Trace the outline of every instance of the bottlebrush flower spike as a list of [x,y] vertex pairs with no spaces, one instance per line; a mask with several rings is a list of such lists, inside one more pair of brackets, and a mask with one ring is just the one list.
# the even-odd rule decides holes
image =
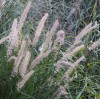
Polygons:
[[56,46],[57,43],[61,43],[59,44],[62,45],[64,44],[65,32],[63,30],[59,30],[57,34],[57,37],[54,43],[55,43]]
[[27,51],[25,57],[21,63],[20,67],[19,68],[19,73],[23,79],[23,77],[24,77],[28,68],[29,63],[31,56],[31,55],[30,51]]
[[17,90],[20,90],[24,85],[27,81],[32,75],[34,72],[32,69],[31,71],[24,76],[17,84]]
[[20,31],[21,31],[25,21],[27,17],[27,15],[31,7],[32,2],[30,0],[27,5],[26,6],[26,7],[23,12],[20,18],[18,25],[18,33],[20,33]]
[[56,96],[55,99],[60,99],[63,94],[66,98],[67,99],[69,99],[68,94],[68,93],[65,88],[65,87],[60,85],[60,86],[56,92],[55,95]]
[[58,30],[57,37],[60,43],[60,45],[63,45],[64,44],[65,32],[62,30],[60,30],[59,32]]
[[8,49],[7,54],[8,56],[12,54],[12,51],[17,48],[18,48],[19,41],[18,28],[17,24],[18,25],[17,23],[17,19],[14,19],[11,29],[11,31],[9,35],[8,44]]
[[89,48],[89,50],[92,50],[96,48],[96,47],[100,45],[100,39],[99,39],[93,43]]
[[32,42],[34,46],[35,45],[36,45],[38,41],[42,31],[46,20],[48,16],[48,13],[45,13],[45,14],[40,21],[38,26],[36,30],[35,37],[34,37]]
[[13,69],[12,74],[13,77],[15,74],[18,74],[19,68],[20,65],[22,60],[25,55],[26,49],[26,42],[23,38],[22,42],[21,47],[18,53],[18,55],[15,60]]
[[74,44],[77,44],[81,42],[82,38],[94,29],[95,29],[99,26],[98,25],[96,21],[95,23],[92,27],[92,23],[89,23],[85,28],[81,30],[81,32],[76,36]]
[[51,49],[52,43],[52,38],[57,30],[57,29],[59,26],[58,18],[54,23],[50,30],[50,31],[47,32],[46,37],[44,42],[40,47],[39,49],[41,53],[44,53],[47,49]]

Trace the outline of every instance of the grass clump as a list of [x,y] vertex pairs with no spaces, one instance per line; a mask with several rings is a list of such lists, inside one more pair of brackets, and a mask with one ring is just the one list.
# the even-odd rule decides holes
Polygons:
[[100,17],[99,10],[100,4],[99,0],[60,0],[56,1],[50,0],[35,0],[30,1],[24,0],[6,0],[4,4],[1,0],[2,6],[0,4],[0,58],[0,94],[0,98],[3,99],[99,99],[100,97],[100,66],[100,35],[99,24],[100,26],[99,17]]

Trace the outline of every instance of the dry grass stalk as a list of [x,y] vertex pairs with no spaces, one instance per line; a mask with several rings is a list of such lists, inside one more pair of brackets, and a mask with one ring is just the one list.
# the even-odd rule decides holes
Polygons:
[[48,16],[48,14],[46,12],[45,15],[44,15],[39,23],[39,24],[36,30],[35,37],[33,38],[33,42],[32,40],[33,45],[36,45],[42,32],[45,22]]
[[11,31],[9,35],[8,43],[9,45],[8,44],[8,49],[7,54],[10,55],[12,54],[13,49],[14,49],[18,48],[19,40],[18,30],[17,23],[17,19],[14,19],[11,29]]
[[15,56],[11,56],[8,60],[8,62],[14,60],[15,62],[16,58]]
[[82,4],[83,0],[75,0],[73,4],[73,6],[75,9],[75,14],[74,12],[75,18],[79,18],[80,17],[81,9]]
[[63,30],[59,30],[57,33],[57,36],[55,41],[54,42],[54,47],[57,47],[58,44],[63,45],[64,44],[65,32]]
[[93,43],[89,48],[89,50],[92,50],[96,48],[96,47],[100,45],[100,39],[99,39]]
[[14,63],[14,66],[12,74],[18,74],[19,66],[25,54],[26,45],[26,41],[24,40],[23,39],[21,46],[20,51],[19,49],[18,56],[17,55],[16,59]]
[[80,58],[76,60],[76,63],[75,61],[72,67],[76,67],[79,63],[85,59],[85,57],[83,56],[81,57]]
[[84,56],[80,57],[80,58],[76,60],[77,61],[72,64],[71,65],[67,71],[66,71],[64,75],[61,79],[62,80],[60,81],[65,80],[68,82],[70,77],[70,75],[72,72],[76,67],[76,65],[77,67],[79,63],[85,59],[85,57]]
[[17,84],[17,90],[20,90],[28,80],[32,75],[34,72],[32,69],[30,72],[25,75],[22,79],[23,80],[20,80]]
[[[19,38],[16,35],[18,35],[22,29],[22,28],[27,17],[27,15],[31,7],[31,1],[28,2],[27,6],[26,6],[25,10],[23,11],[23,14],[22,14],[20,19],[17,25],[17,19],[14,19],[13,24],[11,29],[11,33],[9,34],[10,35],[4,38],[3,38],[0,40],[0,44],[2,44],[4,42],[9,39],[9,42],[13,43],[13,41],[11,39],[12,39],[17,42],[17,40],[14,40]],[[4,4],[5,0],[2,1],[2,0],[0,1],[0,4]],[[15,37],[16,36],[16,37]],[[12,42],[11,41],[12,41]],[[15,44],[16,45],[16,44]]]
[[19,21],[18,26],[18,33],[20,33],[20,31],[21,31],[25,21],[27,17],[27,15],[31,7],[31,3],[33,2],[29,1],[27,5],[26,6],[26,7],[23,12]]
[[93,30],[94,28],[95,30],[98,26],[98,25],[96,21],[94,25],[92,25],[92,23],[89,24],[83,29],[81,31],[77,36],[75,39],[74,45],[80,43],[83,37]]
[[81,42],[82,38],[94,29],[96,29],[98,26],[97,22],[94,23],[96,24],[92,26],[92,23],[90,23],[83,29],[81,31],[75,38],[75,41],[74,41],[72,46],[66,51],[66,53],[71,52],[77,45],[81,44]]
[[50,30],[50,34],[51,34],[56,32],[58,27],[59,27],[59,23],[58,18],[54,23],[51,29]]
[[[51,40],[53,35],[52,35],[54,31],[55,32],[58,27],[59,23],[57,19],[53,25],[53,27],[51,29],[50,32],[48,32],[49,33],[49,35],[47,33],[48,37],[47,36],[45,42],[42,45],[43,48],[42,48],[42,50],[38,56],[33,61],[29,70],[31,70],[43,60],[43,58],[47,57],[54,50],[55,45],[49,49],[47,50],[47,45],[52,42]],[[61,30],[61,31],[59,31],[59,32],[64,34],[64,32]],[[61,41],[61,40],[60,41]],[[47,51],[46,51],[47,50]]]
[[55,93],[55,97],[56,95],[55,99],[60,99],[61,97],[61,95],[63,95],[67,98],[65,99],[70,99],[68,97],[68,93],[65,88],[64,86],[60,86],[56,92]]
[[[70,50],[68,50],[70,51],[66,53],[66,52],[62,54],[64,54],[62,58],[61,59],[56,62],[58,63],[55,63],[56,68],[56,72],[59,72],[60,69],[67,65],[68,67],[68,65],[71,66],[72,66],[72,63],[68,62],[67,59],[70,58],[77,52],[81,49],[84,48],[84,45],[80,45],[75,48],[74,47]],[[73,48],[74,48],[74,49],[73,50]]]
[[[58,28],[59,24],[58,20],[56,20],[51,29],[50,32],[47,32],[47,35],[44,43],[42,44],[42,49],[39,55],[34,59],[29,70],[31,70],[43,60],[43,58],[47,57],[52,52],[53,48],[51,46],[50,49],[47,50],[47,45],[53,41],[51,41],[52,37],[54,34],[53,33],[56,32],[57,29]],[[39,36],[37,36],[38,33],[41,33],[42,30],[44,26],[45,20],[46,20],[48,15],[47,12],[41,20],[38,27],[37,27],[37,30],[35,34],[35,38],[33,39],[33,41],[36,41],[35,39],[41,35],[39,34]],[[40,27],[40,30],[38,30],[39,28]],[[42,24],[42,27],[40,26]],[[33,42],[34,43],[34,42]],[[35,44],[36,44],[36,43]],[[47,50],[47,51],[46,51]]]
[[17,88],[18,90],[24,86],[24,85],[33,73],[33,72],[31,69],[28,73],[27,70],[28,72],[28,67],[31,56],[31,54],[28,50],[27,52],[27,46],[25,38],[24,40],[23,38],[22,43],[20,49],[18,53],[18,56],[16,57],[12,56],[9,60],[12,60],[14,57],[15,60],[13,69],[11,77],[12,76],[16,76],[14,75],[19,74],[21,76],[21,80],[17,83]]
[[44,53],[47,49],[51,49],[52,43],[52,38],[56,31],[59,26],[59,24],[58,20],[56,20],[53,25],[51,29],[49,29],[51,30],[47,32],[45,41],[44,42],[41,47],[41,51],[39,52]]
[[67,57],[66,58],[68,57],[69,59],[71,57],[77,52],[81,49],[85,47],[84,45],[80,45],[78,46],[71,51],[71,52],[66,54]]
[[61,61],[60,64],[64,65],[73,66],[72,62],[65,61]]
[[55,54],[54,58],[55,56],[55,59],[56,61],[58,53],[58,52],[62,44],[63,45],[64,44],[65,34],[66,33],[62,30],[59,30],[57,33],[56,39],[54,41],[52,48],[54,50]]
[[[14,76],[19,73],[22,78],[22,81],[19,81],[17,85],[19,86],[17,87],[18,89],[23,87],[23,86],[25,83],[30,77],[33,73],[33,72],[32,70],[26,74],[26,73],[28,66],[30,60],[31,54],[28,50],[27,52],[27,41],[24,39],[23,38],[20,49],[18,53],[17,57],[12,56],[12,57],[7,60],[9,61],[13,59],[15,60],[14,63],[13,71],[12,72],[12,76]],[[28,13],[31,6],[31,2],[29,1],[22,15],[21,16],[19,23],[17,25],[17,19],[14,20],[11,30],[11,32],[8,37],[10,38],[8,39],[11,44],[9,45],[12,47],[17,47],[15,46],[19,44],[18,43],[19,38],[18,38],[20,31],[21,31],[25,21]]]
[[22,79],[22,80],[17,83],[17,89],[21,89],[30,77],[33,73],[33,71],[32,71],[36,65],[37,66],[43,59],[43,58],[47,57],[51,51],[52,50],[47,50],[49,51],[44,52],[46,53],[40,54],[35,58],[31,64],[31,67],[28,68],[29,63],[30,59],[30,54],[31,56],[30,52],[27,52],[25,57],[21,63],[19,64],[22,64],[18,66],[17,64],[18,67],[19,73],[21,75]]
[[20,49],[18,53],[18,55],[19,57],[23,55],[25,51],[26,47],[26,43],[27,43],[25,39],[23,39],[21,45]]
[[[19,38],[19,33],[21,30],[24,24],[26,18],[31,6],[31,1],[29,1],[25,9],[24,10],[23,14],[21,16],[19,23],[17,23],[17,19],[14,19],[11,30],[11,33],[8,35],[10,36],[8,36],[1,41],[1,43],[7,39],[9,39],[8,42],[12,43],[8,46],[11,47],[9,46],[13,47],[13,48],[9,48],[7,49],[12,49],[15,47],[18,46]],[[22,58],[21,58],[23,56],[25,47],[26,46],[26,42],[27,41],[23,40],[21,46],[21,47],[19,51],[18,56],[15,62],[15,65],[19,65],[20,62]],[[21,57],[20,57],[20,56],[21,56]]]
[[61,68],[65,68],[63,67],[68,66],[69,67],[70,65],[70,67],[74,65],[70,62],[66,61],[60,61],[55,64],[53,65],[56,66],[55,69],[55,73],[59,72]]
[[6,37],[5,37],[0,40],[0,44],[1,44],[6,41],[8,41],[9,44],[8,49],[8,53],[10,53],[11,54],[13,49],[17,48],[18,46],[18,41],[19,39],[17,25],[17,19],[14,19],[11,29],[11,30],[10,34]]
[[19,41],[19,34],[22,29],[22,28],[27,17],[27,13],[29,12],[31,6],[31,2],[29,1],[22,15],[21,16],[20,20],[17,24],[17,19],[14,19],[14,21],[12,25],[11,32],[9,35],[8,44],[9,42],[8,50],[7,54],[10,55],[12,54],[12,50],[18,47]]
[[[33,74],[33,70],[28,71],[28,67],[31,56],[31,54],[28,50],[27,52],[27,46],[25,38],[24,40],[23,38],[22,43],[20,49],[18,53],[18,56],[14,58],[15,60],[13,69],[12,74],[12,76],[15,76],[17,74],[18,76],[18,73],[21,77],[21,79],[17,84],[17,88],[18,90],[24,86],[24,85],[31,76]],[[15,56],[13,56],[8,60],[10,60]]]
[[27,51],[25,56],[22,62],[21,63],[21,64],[19,68],[19,73],[23,79],[23,77],[24,77],[28,68],[28,66],[30,61],[31,55],[30,51]]
[[0,44],[4,44],[2,43],[9,39],[9,36],[8,36],[6,37],[5,37],[0,40]]
[[28,69],[30,70],[34,69],[35,65],[36,66],[46,57],[53,51],[51,50],[47,50],[45,53],[41,54],[40,54],[35,58],[31,64],[30,68]]

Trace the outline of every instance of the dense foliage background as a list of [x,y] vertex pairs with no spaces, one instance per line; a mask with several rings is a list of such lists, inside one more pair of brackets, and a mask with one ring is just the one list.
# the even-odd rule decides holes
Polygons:
[[[67,50],[73,43],[75,37],[79,32],[83,28],[89,23],[92,22],[94,23],[95,21],[100,19],[100,0],[32,0],[32,6],[24,25],[23,29],[22,30],[23,35],[28,34],[29,34],[31,38],[35,31],[39,21],[45,12],[49,13],[49,17],[44,28],[43,34],[37,46],[32,49],[32,57],[37,56],[39,52],[38,48],[41,43],[43,42],[42,40],[46,30],[50,28],[56,19],[58,19],[60,23],[60,27],[59,28],[64,30],[66,35],[64,44],[59,50],[58,55],[56,60],[55,57],[55,52],[50,54],[47,58],[46,58],[35,68],[35,72],[29,80],[25,85],[22,90],[18,91],[16,89],[16,83],[20,77],[21,76],[17,76],[10,80],[10,76],[12,71],[13,66],[13,62],[8,62],[7,51],[7,43],[5,42],[6,43],[0,45],[0,99],[55,99],[56,96],[54,94],[58,88],[56,84],[64,73],[66,69],[62,69],[59,73],[55,74],[54,72],[55,68],[53,64],[57,62],[58,59],[62,56],[61,54],[62,52]],[[73,61],[77,58],[80,53],[86,57],[85,61],[80,63],[78,67],[73,71],[72,75],[73,79],[66,88],[66,90],[68,93],[68,99],[96,99],[100,99],[100,47],[97,47],[97,48],[91,51],[90,51],[86,49],[81,51],[75,56],[73,56]],[[2,38],[6,36],[10,33],[10,29],[13,21],[15,18],[19,18],[23,11],[26,5],[28,0],[6,0],[6,2],[4,6],[0,7],[0,38]],[[87,46],[89,44],[96,41],[100,36],[100,30],[98,29],[88,34],[88,36],[83,39],[83,43]],[[67,99],[65,96],[62,96],[61,99]],[[64,81],[59,84],[63,85]],[[53,78],[53,82],[52,84],[52,80]]]

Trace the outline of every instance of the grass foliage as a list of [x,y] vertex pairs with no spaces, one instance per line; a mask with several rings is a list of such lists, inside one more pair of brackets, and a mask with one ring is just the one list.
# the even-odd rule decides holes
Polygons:
[[[95,21],[99,19],[99,26],[100,24],[100,0],[31,0],[32,2],[32,6],[29,12],[26,20],[22,29],[20,33],[20,38],[22,39],[27,33],[29,36],[31,40],[34,35],[35,31],[40,19],[42,18],[45,12],[49,14],[49,15],[38,43],[36,46],[33,46],[29,47],[29,49],[31,53],[31,59],[29,64],[31,64],[32,60],[39,54],[39,50],[40,45],[44,42],[46,33],[52,26],[52,25],[56,19],[58,19],[60,24],[59,29],[63,29],[65,32],[65,40],[64,45],[57,45],[58,49],[57,51],[53,51],[45,58],[33,69],[35,72],[25,84],[23,88],[22,89],[18,91],[16,87],[16,83],[21,79],[20,75],[16,75],[15,77],[11,77],[11,75],[14,65],[14,61],[8,62],[7,49],[7,42],[4,42],[4,43],[0,45],[0,99],[100,99],[100,46],[98,46],[94,49],[89,51],[88,47],[98,40],[100,39],[100,30],[97,28],[88,33],[83,39],[82,37],[82,43],[85,47],[81,49],[76,53],[73,54],[72,58],[68,58],[71,62],[75,62],[80,56],[85,56],[85,57],[84,61],[80,62],[77,67],[71,72],[70,76],[73,80],[67,82],[61,79],[69,67],[68,66],[64,66],[59,72],[55,73],[55,65],[53,65],[63,57],[63,52],[65,52],[72,46],[75,39],[75,38],[78,34],[85,26],[91,22],[94,26]],[[0,39],[7,36],[10,32],[11,27],[14,19],[16,18],[19,20],[22,13],[26,5],[28,0],[6,0],[6,3],[1,7],[0,8]],[[66,94],[61,94],[60,98],[57,98],[58,93],[56,93],[59,88],[59,86],[64,86],[65,89],[68,97],[66,97]],[[13,53],[13,55],[17,55],[19,49],[16,49]],[[55,34],[52,40],[55,40]]]

